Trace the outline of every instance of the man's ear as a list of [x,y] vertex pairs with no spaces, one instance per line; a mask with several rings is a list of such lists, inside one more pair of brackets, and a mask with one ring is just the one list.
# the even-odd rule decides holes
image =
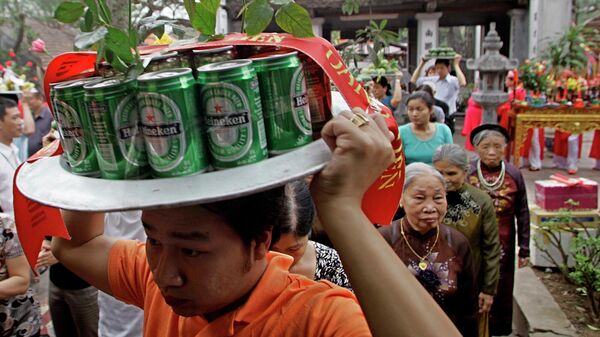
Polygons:
[[254,240],[254,246],[252,247],[255,259],[256,260],[264,259],[269,250],[270,245],[272,236],[272,230],[264,231]]

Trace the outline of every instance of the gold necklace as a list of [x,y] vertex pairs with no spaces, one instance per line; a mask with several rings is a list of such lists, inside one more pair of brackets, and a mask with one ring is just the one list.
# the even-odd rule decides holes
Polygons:
[[[411,246],[404,232],[403,226],[403,222],[400,223],[401,230],[401,234],[412,253],[420,259],[420,263],[419,261],[418,266],[422,271],[426,270],[429,265],[429,261],[426,259],[429,257],[438,241],[439,237],[439,226],[440,225],[436,226],[436,237],[433,244],[430,248],[426,255],[422,256],[416,253],[416,252]],[[407,223],[408,221],[409,220],[405,220]]]

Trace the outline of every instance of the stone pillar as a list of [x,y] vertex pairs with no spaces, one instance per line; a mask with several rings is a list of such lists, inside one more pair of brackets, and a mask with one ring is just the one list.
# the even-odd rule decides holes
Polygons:
[[220,2],[220,6],[217,11],[216,23],[215,32],[218,34],[227,34],[229,31],[229,25],[230,23],[228,18],[228,14],[224,7],[226,4],[226,0],[221,0]]
[[511,19],[510,28],[509,59],[518,59],[521,64],[528,56],[528,43],[529,45],[528,22],[527,11],[524,9],[511,9],[507,13]]
[[323,37],[323,25],[325,21],[325,19],[321,17],[317,17],[312,19],[312,28],[314,35],[319,37]]
[[529,58],[543,55],[547,50],[549,45],[560,38],[569,27],[572,21],[572,0],[529,0]]
[[417,29],[417,64],[422,56],[426,55],[427,51],[432,48],[436,48],[438,44],[438,37],[439,19],[443,14],[440,12],[435,12],[431,13],[417,13],[414,17],[418,20]]

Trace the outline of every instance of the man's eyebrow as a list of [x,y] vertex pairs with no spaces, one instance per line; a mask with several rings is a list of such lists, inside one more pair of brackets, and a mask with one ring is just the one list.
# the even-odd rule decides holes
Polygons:
[[174,238],[185,240],[196,241],[209,241],[209,236],[207,232],[191,231],[193,232],[170,232],[169,235],[170,236]]

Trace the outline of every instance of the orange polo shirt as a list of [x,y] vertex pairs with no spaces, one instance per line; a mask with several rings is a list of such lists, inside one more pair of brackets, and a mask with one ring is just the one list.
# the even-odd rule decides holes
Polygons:
[[289,256],[270,252],[267,257],[269,265],[245,304],[231,312],[226,314],[211,322],[206,321],[202,316],[188,317],[178,316],[166,303],[154,281],[146,258],[145,245],[134,241],[120,240],[112,248],[109,256],[108,271],[109,282],[112,293],[116,298],[144,309],[144,336],[220,337],[225,336],[254,337],[267,336],[280,337],[310,337],[325,336],[354,337],[371,335],[362,311],[354,295],[349,291],[325,281],[316,282],[288,271],[293,261]]

